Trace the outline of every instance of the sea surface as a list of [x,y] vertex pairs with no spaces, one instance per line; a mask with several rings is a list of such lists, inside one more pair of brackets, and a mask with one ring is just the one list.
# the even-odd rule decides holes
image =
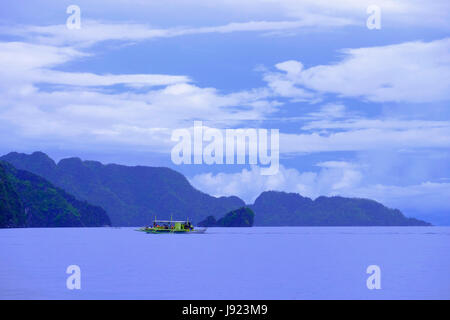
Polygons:
[[[251,228],[209,228],[205,234],[146,234],[130,228],[59,228],[37,229],[0,229],[0,299],[450,299],[450,227],[255,227]],[[65,284],[69,276],[66,272],[69,265],[79,265],[81,290],[69,290]],[[366,283],[370,275],[366,272],[369,265],[380,266],[380,289],[369,290]]]

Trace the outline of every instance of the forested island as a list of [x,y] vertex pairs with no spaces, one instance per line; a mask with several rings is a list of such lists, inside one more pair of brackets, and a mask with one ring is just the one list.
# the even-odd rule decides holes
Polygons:
[[243,207],[236,210],[234,210],[228,213],[223,217],[218,220],[213,216],[208,216],[205,220],[201,221],[198,225],[202,227],[249,227],[253,226],[255,214],[249,207]]

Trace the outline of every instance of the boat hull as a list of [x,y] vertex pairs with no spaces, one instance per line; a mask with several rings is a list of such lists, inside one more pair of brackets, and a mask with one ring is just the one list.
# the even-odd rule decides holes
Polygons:
[[191,234],[189,233],[198,234],[205,233],[206,229],[206,228],[197,229],[191,230],[176,230],[172,229],[154,228],[142,228],[135,231],[141,231],[150,234],[167,234],[171,233],[182,234]]

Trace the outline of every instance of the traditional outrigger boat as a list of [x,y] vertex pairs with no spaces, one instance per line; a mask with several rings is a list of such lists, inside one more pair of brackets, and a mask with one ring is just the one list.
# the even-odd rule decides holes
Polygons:
[[204,233],[207,228],[196,228],[190,223],[188,219],[184,221],[182,220],[178,221],[172,220],[157,220],[155,216],[152,228],[147,226],[136,230],[148,233]]

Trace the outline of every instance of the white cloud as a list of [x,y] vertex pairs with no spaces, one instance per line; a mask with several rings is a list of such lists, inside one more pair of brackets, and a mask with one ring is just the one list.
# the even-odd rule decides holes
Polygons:
[[186,76],[176,76],[160,74],[121,74],[117,75],[109,74],[101,75],[90,73],[64,72],[49,70],[40,70],[40,72],[36,72],[31,79],[35,82],[79,86],[112,86],[118,84],[123,84],[132,87],[136,87],[159,86],[190,82],[190,78]]
[[346,130],[353,129],[372,129],[395,130],[423,129],[434,128],[440,128],[445,129],[450,127],[450,122],[448,121],[415,120],[400,120],[392,118],[382,119],[354,118],[342,119],[339,121],[331,121],[326,119],[327,113],[310,113],[316,115],[322,115],[326,120],[315,120],[309,122],[302,127],[303,130],[323,129],[342,129]]
[[[326,0],[248,0],[244,2],[236,0],[216,0],[212,6],[210,0],[198,0],[194,1],[176,0],[170,1],[172,6],[178,9],[175,13],[164,3],[137,0],[124,2],[117,1],[113,4],[109,1],[96,1],[96,2],[80,0],[78,4],[83,9],[81,29],[69,30],[64,23],[49,25],[3,25],[0,29],[0,34],[25,36],[29,41],[52,45],[89,46],[102,41],[113,40],[131,42],[198,34],[245,32],[260,32],[266,34],[291,34],[299,30],[323,28],[327,30],[350,26],[365,28],[368,16],[366,9],[371,5],[378,5],[382,11],[383,26],[425,27],[450,28],[450,4],[445,0],[437,0],[430,2],[419,0],[344,0],[331,2]],[[150,25],[147,21],[161,21],[161,12],[167,17],[163,21],[166,26],[168,21],[181,21],[178,11],[193,18],[187,21],[195,21],[193,26],[180,25],[165,27],[157,27]],[[107,17],[127,16],[132,12],[133,22],[125,21],[103,20]],[[54,10],[54,3],[39,3],[39,10]],[[238,21],[225,23],[218,25],[211,25],[211,16],[223,21]],[[33,4],[29,4],[30,11],[33,11]]]
[[268,87],[272,89],[275,94],[284,97],[293,98],[294,101],[305,101],[313,99],[315,95],[310,91],[300,87],[297,84],[296,78],[300,76],[303,69],[303,65],[297,61],[290,60],[274,65],[279,70],[285,72],[285,74],[275,73],[266,73],[263,78],[267,83]]
[[340,104],[326,104],[317,111],[309,113],[297,120],[304,121],[301,127],[301,133],[281,133],[280,138],[280,153],[301,153],[347,151],[364,151],[368,150],[389,151],[414,150],[426,148],[438,148],[446,150],[450,148],[450,121],[402,119],[391,118],[387,117],[367,118],[348,112],[345,106]]
[[[320,120],[321,121],[329,121],[326,123],[335,123],[328,120],[330,119],[341,118],[348,116],[347,113],[345,105],[333,103],[329,103],[321,107],[319,111],[313,112],[311,112],[306,116],[302,118],[307,119],[311,119],[316,120],[317,123],[319,118]],[[310,127],[312,122],[312,120],[309,124]],[[302,127],[306,130],[308,128]]]
[[340,27],[350,25],[354,22],[344,18],[330,18],[326,19],[310,19],[278,21],[257,21],[235,22],[217,26],[157,28],[144,24],[120,22],[114,23],[104,23],[97,21],[84,19],[80,29],[69,30],[65,24],[44,26],[25,26],[4,27],[0,29],[1,33],[26,37],[30,41],[51,45],[56,45],[89,46],[99,42],[113,40],[130,42],[135,41],[142,41],[160,38],[170,38],[188,35],[217,33],[220,34],[238,32],[276,32],[294,30],[309,27]]
[[17,72],[20,71],[43,67],[50,67],[65,63],[71,60],[85,56],[86,54],[69,47],[58,47],[46,45],[38,45],[22,42],[0,42],[0,55],[1,71],[4,72],[5,70]]
[[280,153],[303,153],[318,152],[341,151],[385,150],[417,149],[420,148],[450,148],[450,127],[447,123],[443,124],[437,121],[435,127],[417,128],[411,128],[402,130],[382,128],[383,124],[381,121],[381,128],[358,129],[339,132],[328,133],[318,132],[298,134],[280,134]]
[[65,63],[88,56],[89,55],[71,47],[61,47],[38,44],[33,44],[21,42],[0,42],[0,73],[4,78],[0,86],[5,86],[11,83],[15,86],[17,82],[28,83],[47,83],[63,85],[86,86],[110,86],[118,84],[123,84],[138,87],[167,85],[186,82],[190,81],[189,77],[183,76],[178,76],[154,74],[132,74],[110,75],[112,74],[101,75],[90,73],[64,72],[52,70],[53,67],[61,65]]
[[[0,73],[4,80],[0,84],[2,98],[0,114],[0,121],[18,136],[36,139],[70,139],[88,144],[105,143],[156,146],[155,151],[167,151],[171,129],[190,126],[193,119],[204,119],[211,126],[236,125],[251,120],[264,120],[280,106],[275,97],[289,95],[273,87],[223,94],[214,88],[202,88],[190,83],[190,77],[181,75],[136,74],[102,75],[86,73],[56,71],[52,68],[67,62],[86,57],[86,53],[73,48],[15,42],[2,42],[0,46]],[[355,118],[346,114],[345,107],[338,104],[328,104],[318,111],[306,115],[303,120],[307,120],[300,133],[280,133],[280,153],[339,151],[350,151],[409,148],[448,148],[450,144],[450,124],[445,121],[431,121]],[[285,72],[283,81],[292,84],[307,71],[295,60],[276,65],[278,69]],[[122,84],[132,87],[147,87],[142,91],[116,92],[105,88],[117,84]],[[42,82],[57,85],[51,91],[43,91],[38,87]],[[307,99],[304,91],[293,95]],[[150,128],[159,128],[157,133]],[[162,86],[155,90],[152,86]]]
[[[9,128],[10,139],[4,142],[13,141],[12,136],[31,141],[39,140],[60,143],[87,146],[114,144],[118,147],[129,146],[153,146],[156,152],[166,151],[174,143],[170,141],[171,129],[192,125],[193,119],[202,119],[211,123],[225,122],[230,125],[249,120],[263,119],[268,114],[274,111],[278,103],[270,100],[268,90],[260,89],[223,94],[214,88],[203,88],[190,83],[190,77],[154,74],[137,74],[99,75],[91,73],[65,72],[52,69],[87,55],[73,48],[15,42],[0,42],[0,74],[3,80],[0,84],[0,124],[5,128]],[[107,88],[119,84],[128,86],[129,91],[120,91]],[[40,84],[51,84],[55,86],[45,90],[40,88]],[[139,87],[139,92],[130,87]]]
[[240,172],[236,173],[219,173],[215,175],[209,173],[196,175],[191,179],[191,183],[197,188],[201,190],[217,196],[224,196],[237,195],[246,201],[246,203],[252,203],[261,192],[270,190],[301,193],[302,195],[314,198],[321,195],[339,192],[341,190],[358,185],[362,177],[356,165],[350,163],[339,161],[327,162],[317,164],[322,169],[318,172],[300,172],[295,169],[280,166],[278,173],[270,176],[265,176],[260,174],[260,168],[256,166],[252,166],[250,170],[244,169]]
[[340,61],[334,64],[320,65],[305,69],[299,61],[288,61],[277,64],[276,68],[283,72],[273,72],[265,74],[265,80],[279,95],[295,98],[305,96],[305,92],[313,91],[319,94],[333,93],[343,97],[354,97],[376,102],[385,102],[389,101],[419,103],[446,101],[450,99],[450,43],[450,38],[428,42],[417,41],[385,46],[341,50],[345,57]]
[[[264,19],[269,20],[290,18],[319,23],[327,23],[334,20],[350,20],[364,28],[367,17],[366,10],[369,5],[377,5],[381,8],[383,25],[389,26],[426,27],[448,28],[450,24],[449,12],[450,4],[445,0],[435,0],[431,1],[415,0],[342,0],[338,1],[318,0],[250,0],[243,1],[237,0],[215,0],[212,4],[211,0],[171,0],[167,2],[137,0],[105,1],[100,0],[95,3],[101,7],[107,8],[108,12],[124,14],[128,13],[135,17],[144,14],[145,18],[150,19],[155,15],[163,13],[168,17],[173,18],[172,14],[179,18],[176,14],[182,11],[187,17],[192,17],[197,21],[207,20],[211,17],[237,17],[241,19]],[[77,2],[82,8],[86,7],[92,9],[92,1],[80,0]]]
[[280,133],[280,153],[302,153],[348,151],[366,151],[370,150],[387,151],[415,150],[427,148],[438,148],[446,150],[450,148],[450,121],[402,119],[385,117],[367,118],[348,112],[345,106],[340,104],[326,104],[317,111],[309,113],[297,119],[304,122],[301,127],[301,133]]
[[244,5],[240,0],[220,0],[215,2],[216,6],[222,5],[233,10],[239,9],[247,14],[264,12],[266,14],[279,14],[289,17],[303,19],[326,20],[332,18],[343,18],[351,20],[360,25],[365,27],[365,22],[367,18],[366,10],[369,5],[376,5],[381,7],[383,23],[389,26],[413,26],[447,28],[450,26],[450,4],[445,0],[426,1],[418,0],[342,0],[338,1],[320,0],[246,0]]
[[[11,131],[24,138],[41,139],[57,139],[82,145],[91,144],[101,144],[104,140],[121,145],[125,144],[129,146],[139,145],[154,146],[153,151],[167,151],[167,147],[171,145],[170,138],[171,130],[191,124],[194,118],[209,119],[210,123],[225,121],[229,124],[266,117],[266,112],[272,108],[268,102],[255,103],[261,98],[257,94],[223,95],[210,88],[202,88],[186,84],[181,85],[175,84],[156,90],[152,90],[145,93],[108,93],[89,91],[82,89],[49,92],[31,91],[27,94],[6,96],[0,109],[0,120],[15,128]],[[232,108],[234,106],[249,106],[246,110],[238,111]],[[155,134],[154,128],[159,128],[158,135]]]

